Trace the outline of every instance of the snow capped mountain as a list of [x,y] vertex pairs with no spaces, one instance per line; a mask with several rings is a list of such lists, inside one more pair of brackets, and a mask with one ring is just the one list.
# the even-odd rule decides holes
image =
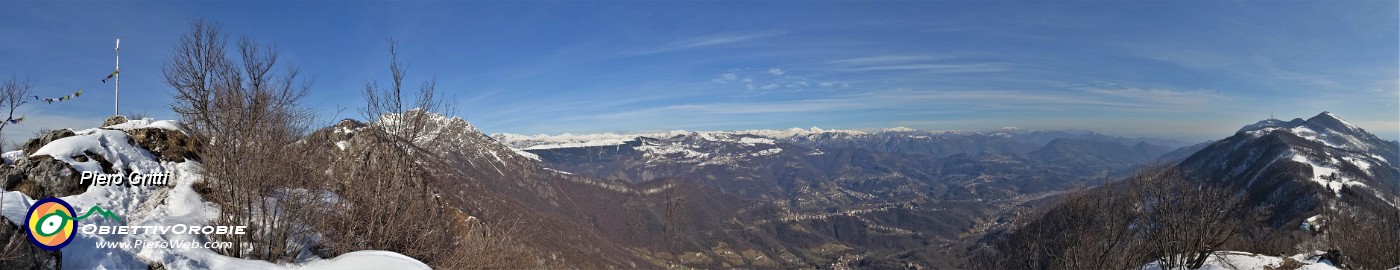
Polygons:
[[1329,112],[1323,112],[1311,118],[1286,121],[1270,119],[1246,126],[1232,136],[1216,142],[1185,159],[1180,166],[1207,180],[1227,183],[1249,193],[1252,203],[1273,203],[1277,222],[1296,222],[1329,203],[1342,202],[1355,205],[1395,207],[1400,199],[1400,170],[1395,161],[1400,159],[1400,146],[1377,137]]
[[[808,129],[794,128],[782,130],[701,131],[697,132],[678,130],[663,132],[618,134],[620,133],[540,135],[494,134],[492,138],[527,156],[550,149],[562,149],[600,147],[630,148],[626,145],[640,146],[644,138],[659,140],[673,140],[684,137],[695,137],[694,142],[731,143],[750,145],[756,143],[779,144],[783,143],[818,149],[825,148],[858,148],[880,152],[927,155],[941,157],[958,154],[1009,153],[1026,153],[1040,148],[1053,140],[1065,138],[1102,142],[1114,142],[1133,147],[1143,147],[1154,148],[1150,152],[1166,152],[1173,148],[1188,145],[1175,141],[1146,138],[1128,138],[1108,136],[1091,132],[1077,132],[1007,129],[986,131],[938,130],[918,130],[905,127],[885,128],[870,132],[855,130],[825,129],[814,127]],[[666,142],[664,146],[643,148],[665,157],[668,153],[678,153],[682,145]],[[695,144],[684,148],[701,152]],[[1164,151],[1155,148],[1170,148]]]
[[738,139],[751,135],[746,137],[759,137],[773,139],[785,139],[822,134],[838,134],[849,136],[866,135],[866,132],[855,130],[827,130],[816,127],[808,129],[794,128],[783,130],[750,130],[728,131],[703,131],[693,132],[682,130],[677,130],[662,132],[636,133],[618,133],[574,134],[568,133],[556,135],[539,134],[535,135],[524,135],[504,133],[493,134],[491,137],[506,144],[513,148],[527,150],[586,147],[599,146],[615,146],[644,137],[648,138],[665,139],[674,138],[678,136],[700,136],[705,139],[715,141]]
[[1320,142],[1330,147],[1362,152],[1383,151],[1393,149],[1392,144],[1377,137],[1329,112],[1323,112],[1307,120],[1297,119],[1287,122],[1275,119],[1268,119],[1242,128],[1239,132],[1265,133],[1275,130],[1284,129],[1293,134],[1312,141]]
[[[447,156],[468,161],[470,169],[495,172],[499,175],[507,175],[506,171],[519,171],[534,167],[532,159],[539,159],[532,154],[508,147],[487,136],[465,120],[458,117],[451,117],[419,110],[411,110],[402,114],[388,114],[380,117],[380,123],[392,127],[394,123],[403,119],[415,119],[426,123],[420,126],[423,128],[413,140],[415,144],[428,149],[436,150]],[[331,132],[335,145],[343,150],[356,145],[354,140],[356,133],[368,128],[367,124],[347,119],[334,126],[319,132]],[[494,161],[492,162],[474,162],[476,161]]]

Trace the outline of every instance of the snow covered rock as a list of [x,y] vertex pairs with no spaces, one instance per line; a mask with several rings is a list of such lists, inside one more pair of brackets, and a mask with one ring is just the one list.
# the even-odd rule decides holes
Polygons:
[[193,159],[198,160],[198,154],[202,145],[199,140],[193,138],[183,132],[160,128],[139,128],[127,130],[127,134],[140,146],[149,151],[154,155],[159,157],[163,161],[182,162],[188,159]]
[[66,163],[47,156],[32,158],[23,158],[16,160],[13,164],[0,167],[0,175],[3,175],[5,190],[18,191],[32,198],[59,197],[83,193],[88,189],[86,185],[79,184],[78,175],[70,165]]
[[60,129],[50,131],[38,137],[28,140],[23,147],[23,152],[24,156],[28,156],[38,150],[39,148],[44,146],[55,140],[60,139],[76,135],[71,129]]
[[105,127],[124,123],[128,122],[128,117],[121,115],[115,115],[107,118],[103,121],[102,126]]
[[158,120],[151,118],[145,118],[136,120],[124,121],[116,124],[104,125],[102,129],[125,130],[130,130],[152,128],[176,131],[187,134],[189,133],[179,121],[169,120]]

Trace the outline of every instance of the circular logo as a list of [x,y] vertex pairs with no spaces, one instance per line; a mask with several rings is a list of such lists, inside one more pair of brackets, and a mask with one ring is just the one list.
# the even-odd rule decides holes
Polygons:
[[74,216],[75,212],[71,205],[60,199],[54,198],[45,198],[35,202],[29,209],[26,220],[29,232],[29,238],[35,245],[47,250],[58,250],[71,242],[75,231]]

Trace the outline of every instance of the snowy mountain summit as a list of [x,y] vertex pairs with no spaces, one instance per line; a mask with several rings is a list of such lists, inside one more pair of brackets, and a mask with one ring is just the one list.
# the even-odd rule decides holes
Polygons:
[[1277,130],[1283,130],[1306,139],[1323,143],[1331,147],[1364,152],[1394,150],[1394,144],[1381,139],[1359,127],[1329,112],[1325,111],[1305,121],[1299,117],[1287,122],[1276,119],[1268,119],[1244,127],[1239,132],[1251,133],[1255,134],[1271,132]]
[[1246,192],[1252,202],[1273,204],[1276,223],[1296,223],[1307,217],[1318,213],[1320,207],[1338,202],[1367,207],[1395,207],[1400,204],[1400,167],[1396,166],[1400,158],[1400,147],[1392,142],[1383,140],[1330,112],[1323,112],[1308,119],[1295,119],[1288,121],[1269,119],[1245,126],[1232,136],[1218,141],[1190,156],[1180,165],[1203,179],[1227,183]]

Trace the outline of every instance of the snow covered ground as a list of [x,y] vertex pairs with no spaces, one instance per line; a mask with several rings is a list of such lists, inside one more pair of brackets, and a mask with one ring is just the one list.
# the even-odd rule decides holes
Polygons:
[[[1233,251],[1221,251],[1209,257],[1204,265],[1196,270],[1233,270],[1256,269],[1278,269],[1285,264],[1285,258]],[[1321,252],[1294,255],[1286,258],[1300,263],[1299,270],[1337,270],[1329,261],[1321,259]],[[1143,270],[1160,270],[1164,269],[1157,261],[1144,266]]]
[[[95,161],[79,162],[69,158],[87,151],[103,156],[119,174],[142,173],[171,173],[170,188],[153,186],[90,186],[85,193],[60,198],[82,213],[95,205],[113,212],[120,220],[105,219],[96,216],[77,221],[78,228],[88,224],[116,226],[143,226],[206,225],[218,216],[220,211],[217,206],[204,200],[192,187],[200,178],[201,165],[196,161],[174,162],[162,161],[145,149],[128,143],[132,141],[122,130],[150,127],[179,131],[184,131],[177,122],[142,119],[104,129],[91,129],[76,131],[76,136],[56,140],[38,150],[34,155],[51,155],[81,170],[102,170]],[[62,249],[63,267],[73,269],[144,269],[152,263],[160,263],[171,269],[432,269],[417,260],[397,253],[385,251],[356,251],[326,260],[311,255],[294,264],[282,264],[223,256],[205,248],[175,248],[133,244],[139,241],[145,243],[208,242],[207,236],[195,234],[89,234],[78,232],[72,242]],[[0,194],[0,213],[12,221],[23,222],[29,208],[36,200],[16,191],[5,191]],[[98,243],[130,243],[123,247],[98,247]],[[4,154],[7,159],[23,155],[16,151]]]

